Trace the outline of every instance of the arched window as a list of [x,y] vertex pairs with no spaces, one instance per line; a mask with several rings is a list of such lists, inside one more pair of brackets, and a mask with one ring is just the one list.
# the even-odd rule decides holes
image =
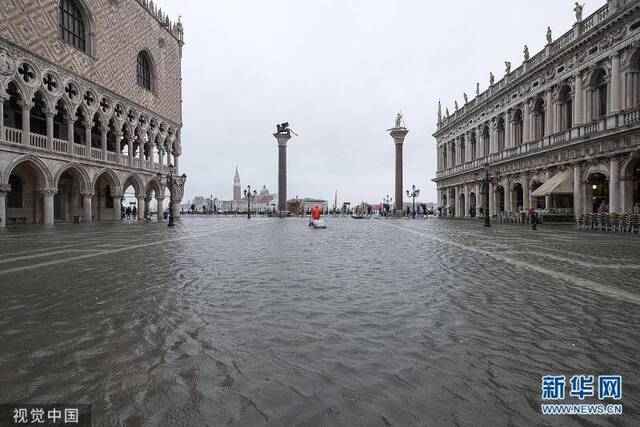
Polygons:
[[23,208],[23,184],[22,180],[19,176],[15,175],[10,175],[9,182],[11,187],[11,191],[7,195],[7,208]]
[[447,169],[449,165],[448,164],[448,159],[447,148],[446,143],[442,148],[443,167],[443,169]]
[[59,7],[59,25],[61,38],[67,43],[75,47],[84,52],[87,52],[87,39],[85,23],[82,13],[75,0],[60,0]]
[[567,85],[562,87],[559,93],[558,100],[558,104],[559,112],[558,116],[559,120],[559,127],[561,131],[571,129],[572,125],[572,110],[573,108],[571,92],[571,87]]
[[626,76],[626,104],[627,108],[633,108],[640,105],[640,81],[639,77],[640,73],[640,49],[636,49],[629,60],[629,67]]
[[451,144],[450,148],[451,154],[451,165],[452,167],[456,165],[456,147],[455,142],[452,141]]
[[523,120],[522,111],[523,110],[519,109],[515,111],[513,118],[513,134],[514,138],[513,145],[518,146],[522,144],[523,140]]
[[489,126],[485,124],[482,135],[483,151],[485,157],[490,155],[490,133]]
[[608,90],[607,75],[605,69],[599,68],[593,72],[590,82],[590,93],[591,115],[592,120],[605,116],[607,114],[608,98]]
[[459,147],[460,153],[460,163],[463,164],[466,162],[466,142],[464,137],[462,137],[460,141]]
[[153,77],[151,63],[151,59],[147,52],[142,51],[138,54],[137,61],[137,84],[142,87],[150,91],[154,90],[153,89]]

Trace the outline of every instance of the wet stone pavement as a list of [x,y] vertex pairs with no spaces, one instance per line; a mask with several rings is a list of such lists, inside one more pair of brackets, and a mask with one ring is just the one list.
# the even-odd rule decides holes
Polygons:
[[[328,219],[328,230],[311,230],[303,219],[184,218],[174,230],[162,223],[63,225],[51,228],[23,227],[0,232],[0,402],[63,402],[92,404],[94,425],[198,426],[203,425],[365,425],[476,425],[632,426],[640,421],[640,236],[577,231],[572,227],[543,226],[535,233],[525,226],[505,225],[484,229],[480,223],[448,220],[374,220]],[[542,375],[622,374],[624,416],[544,416],[540,414]]]

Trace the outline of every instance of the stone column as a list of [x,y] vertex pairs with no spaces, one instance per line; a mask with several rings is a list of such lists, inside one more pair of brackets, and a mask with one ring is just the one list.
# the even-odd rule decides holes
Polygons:
[[103,125],[102,124],[100,128],[101,134],[101,145],[103,160],[106,161],[107,159],[107,138],[108,130],[109,130],[108,126]]
[[27,146],[30,145],[30,110],[32,106],[32,103],[21,101],[22,113],[22,143]]
[[573,119],[574,125],[578,125],[584,123],[584,108],[583,104],[584,100],[584,93],[582,85],[582,78],[579,72],[575,77],[574,87],[574,106]]
[[530,130],[531,116],[530,112],[529,101],[525,100],[523,107],[522,123],[523,129],[523,144],[531,140],[530,135]]
[[618,112],[622,109],[621,104],[621,86],[620,59],[619,55],[616,51],[611,58],[611,107],[610,109],[612,113]]
[[[11,189],[9,184],[0,185],[0,229],[6,227],[7,208],[6,205],[6,197],[8,193]],[[2,100],[0,97],[0,104]]]
[[137,205],[138,203],[137,210],[137,218],[139,221],[144,219],[146,215],[145,196],[137,196]]
[[134,136],[133,132],[128,132],[127,136],[128,148],[128,163],[129,167],[133,167],[133,160],[135,152],[134,143]]
[[472,216],[470,214],[471,205],[470,207],[470,189],[471,188],[467,187],[465,189],[465,211],[463,214],[464,217],[468,217]]
[[496,213],[495,210],[496,210],[495,197],[495,184],[493,183],[489,183],[489,190],[488,199],[489,197],[488,203],[489,213],[492,218]]
[[481,187],[480,183],[475,183],[475,188],[476,208],[476,216],[478,216],[478,208],[483,205],[481,191]]
[[[3,117],[4,119],[4,103],[5,99],[0,93],[0,139],[5,139],[4,122]],[[4,214],[1,212],[0,210],[0,214]]]
[[530,194],[529,179],[528,177],[524,177],[522,184],[523,192],[523,206],[522,206],[525,211],[530,207]]
[[513,210],[512,205],[512,193],[511,188],[512,184],[511,179],[510,177],[505,177],[504,197],[505,211],[510,212],[514,211]]
[[454,217],[459,217],[461,216],[460,211],[460,202],[459,204],[460,198],[460,188],[458,187],[454,187],[455,191],[455,197],[453,205],[454,207]]
[[163,213],[164,209],[163,204],[164,197],[156,197],[157,205],[157,217],[158,221],[164,220],[163,219]]
[[546,95],[546,102],[545,123],[544,136],[547,136],[553,134],[555,129],[554,120],[554,106],[552,92],[549,88]]
[[46,114],[46,121],[47,143],[47,150],[51,151],[53,150],[54,128],[54,113],[50,111],[46,111],[45,116]]
[[86,157],[91,158],[91,148],[92,146],[91,141],[92,137],[91,133],[92,129],[92,123],[84,123],[85,135],[85,140],[86,154],[85,152]]
[[176,174],[178,174],[179,168],[179,156],[174,154],[174,165],[176,172]]
[[116,162],[117,164],[121,164],[122,155],[121,152],[122,148],[121,144],[122,138],[123,135],[121,131],[117,130],[115,132],[115,142],[116,158]]
[[67,150],[68,154],[69,154],[73,155],[74,151],[73,149],[74,141],[74,117],[68,117],[66,118],[67,130],[67,139],[68,145]]
[[504,144],[507,149],[512,147],[512,125],[511,114],[512,113],[508,112],[505,115],[505,144]]
[[610,167],[609,190],[609,211],[612,213],[620,213],[620,203],[619,205],[620,195],[619,166],[618,159],[613,156],[610,160]]
[[114,194],[113,197],[113,220],[116,221],[121,221],[122,217],[121,213],[122,205],[122,194]]
[[[545,195],[545,209],[547,209],[551,208],[551,203],[552,197],[551,195],[547,195],[546,197]],[[550,170],[546,170],[545,173],[545,182],[546,182],[550,179],[552,175]]]
[[54,225],[54,197],[58,190],[50,189],[46,190],[42,190],[41,193],[43,195],[44,203],[44,224],[49,225]]
[[89,192],[83,192],[85,193],[81,193],[83,200],[83,210],[84,222],[92,222],[92,199],[93,193]]
[[573,195],[574,215],[577,217],[583,214],[582,193],[581,179],[582,175],[582,167],[580,163],[575,163],[573,166]]
[[395,128],[391,130],[390,134],[394,141],[395,145],[395,207],[397,215],[401,215],[404,208],[403,199],[403,143],[406,136],[409,131],[405,128]]
[[278,151],[278,210],[280,215],[286,214],[287,210],[287,157],[286,153],[287,147],[287,143],[291,136],[289,132],[280,132],[272,134],[277,139]]

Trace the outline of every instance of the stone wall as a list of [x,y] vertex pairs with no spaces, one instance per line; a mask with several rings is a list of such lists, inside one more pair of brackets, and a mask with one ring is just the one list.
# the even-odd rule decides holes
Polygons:
[[[60,37],[58,24],[59,0],[2,0],[0,4],[0,14],[2,21],[0,28],[0,37],[25,49],[55,64],[71,73],[96,83],[180,125],[182,121],[181,110],[181,42],[170,32],[160,24],[153,15],[135,0],[79,0],[79,4],[89,12],[95,31],[95,47],[91,56],[64,42]],[[146,49],[152,57],[156,81],[154,94],[137,85],[136,76],[137,54]]]

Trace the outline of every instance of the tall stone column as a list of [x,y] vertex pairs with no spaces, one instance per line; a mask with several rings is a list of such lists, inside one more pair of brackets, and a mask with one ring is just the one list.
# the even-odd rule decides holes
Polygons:
[[145,200],[145,196],[138,196],[137,199],[137,219],[142,221],[145,217],[146,211]]
[[554,116],[553,111],[554,113],[554,106],[552,92],[549,88],[546,95],[546,110],[545,117],[546,115],[545,123],[544,136],[547,136],[553,134],[555,129]]
[[399,128],[393,128],[390,133],[391,138],[392,137],[395,144],[395,207],[397,216],[402,214],[404,208],[403,197],[403,146],[404,140],[409,131],[405,128],[401,127]]
[[22,143],[27,146],[30,145],[30,111],[32,104],[28,102],[21,101],[22,115]]
[[[482,201],[481,188],[481,187],[480,183],[475,183],[475,190],[476,208],[476,212],[477,212],[479,207],[484,205]],[[478,213],[476,213],[477,217]]]
[[47,143],[47,150],[51,151],[53,150],[54,128],[54,112],[50,111],[46,111],[45,116],[46,114],[46,124],[47,140],[46,145]]
[[622,109],[621,104],[621,82],[620,63],[620,59],[619,55],[616,51],[611,58],[611,112],[613,113],[618,112]]
[[287,143],[291,136],[289,132],[281,132],[272,134],[277,139],[278,151],[278,210],[280,215],[286,215],[287,211]]
[[92,222],[92,199],[93,193],[89,192],[83,192],[85,193],[81,193],[81,195],[83,199],[83,210],[84,222]]
[[522,208],[526,211],[530,206],[530,193],[529,178],[525,177],[523,180],[522,186],[523,190],[523,204]]
[[529,100],[525,100],[523,107],[522,123],[523,129],[523,144],[528,142],[531,140],[530,133],[531,115],[530,111]]
[[113,220],[116,221],[121,221],[122,217],[121,213],[122,205],[122,194],[114,194],[113,197]]
[[122,132],[117,129],[116,130],[114,137],[115,135],[115,142],[116,158],[116,162],[119,166],[122,162],[121,160],[122,158],[122,136],[123,136]]
[[507,149],[512,147],[512,115],[510,111],[505,114],[505,144],[504,144]]
[[58,190],[50,189],[46,190],[42,190],[41,193],[43,195],[44,205],[44,224],[49,225],[54,225],[54,197]]
[[620,213],[620,189],[619,170],[619,166],[618,159],[613,156],[610,160],[610,167],[609,190],[609,211],[613,213]]
[[[10,185],[6,184],[0,186],[0,228],[6,227],[6,218],[7,214],[6,199],[7,193],[11,190]],[[0,104],[2,100],[0,97]]]
[[575,163],[573,166],[573,195],[574,215],[577,217],[583,214],[582,191],[581,179],[582,173],[582,167],[580,163]]
[[163,205],[164,197],[156,197],[157,205],[157,217],[158,221],[164,220],[163,219],[163,213],[164,209]]

